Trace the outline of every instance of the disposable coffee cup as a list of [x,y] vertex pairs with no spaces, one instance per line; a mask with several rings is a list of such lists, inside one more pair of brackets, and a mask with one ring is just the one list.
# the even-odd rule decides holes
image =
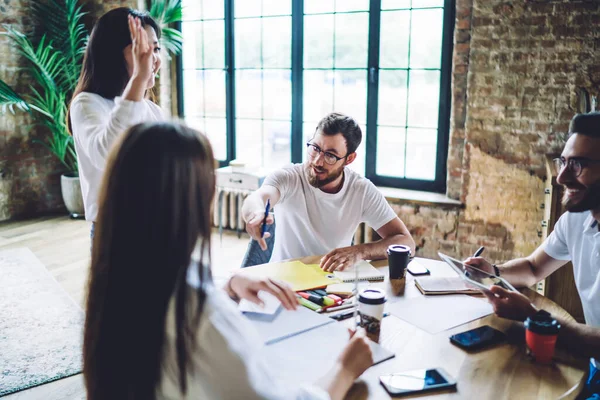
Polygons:
[[401,279],[405,278],[406,270],[408,263],[410,259],[411,252],[410,247],[403,245],[390,245],[387,250],[389,270],[389,279]]
[[536,362],[547,364],[551,362],[553,357],[557,339],[561,326],[558,321],[545,311],[541,311],[530,317],[525,321],[524,325],[526,329],[526,342],[529,354],[533,357]]
[[372,340],[377,342],[379,338],[383,316],[385,303],[387,301],[385,293],[383,290],[376,288],[367,288],[360,291],[358,297],[358,310],[360,317],[360,326],[364,328],[368,337]]

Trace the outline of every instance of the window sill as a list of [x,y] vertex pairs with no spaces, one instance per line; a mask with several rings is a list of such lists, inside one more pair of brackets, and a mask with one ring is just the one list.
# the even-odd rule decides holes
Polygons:
[[445,208],[463,208],[463,205],[460,201],[448,198],[446,195],[439,193],[421,191],[384,187],[378,187],[379,190],[390,203],[402,203],[415,204],[429,206],[439,206]]

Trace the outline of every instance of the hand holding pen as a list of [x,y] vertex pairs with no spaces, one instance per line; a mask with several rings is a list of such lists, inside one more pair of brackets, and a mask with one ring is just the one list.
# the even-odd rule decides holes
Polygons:
[[484,259],[485,258],[480,257],[486,247],[481,246],[474,254],[472,257],[467,258],[463,263],[466,264],[486,272],[496,275],[493,265]]
[[254,212],[250,219],[246,223],[246,229],[253,239],[256,240],[263,251],[267,250],[266,239],[272,235],[268,232],[266,232],[267,226],[273,224],[274,220],[273,216],[270,213],[270,199],[267,199],[267,201],[264,212]]

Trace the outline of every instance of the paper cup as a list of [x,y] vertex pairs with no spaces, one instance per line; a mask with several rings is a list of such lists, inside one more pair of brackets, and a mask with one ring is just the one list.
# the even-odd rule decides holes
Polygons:
[[368,288],[360,291],[358,298],[358,310],[360,317],[360,326],[364,328],[368,337],[373,341],[378,342],[381,328],[381,323],[383,316],[385,303],[387,299],[384,291],[377,288]]

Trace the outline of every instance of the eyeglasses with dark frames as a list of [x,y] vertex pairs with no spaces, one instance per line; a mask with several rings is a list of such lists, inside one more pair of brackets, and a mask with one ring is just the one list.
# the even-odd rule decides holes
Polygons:
[[600,163],[600,160],[596,160],[584,158],[571,158],[567,159],[563,157],[553,159],[555,167],[557,173],[560,174],[565,166],[568,168],[575,177],[579,177],[581,174],[584,168],[588,167],[591,164],[596,164]]
[[318,145],[308,142],[306,144],[308,150],[308,154],[311,159],[316,159],[322,152],[323,154],[325,163],[329,165],[333,165],[339,161],[347,157],[348,153],[345,157],[340,157],[330,152],[322,150]]

